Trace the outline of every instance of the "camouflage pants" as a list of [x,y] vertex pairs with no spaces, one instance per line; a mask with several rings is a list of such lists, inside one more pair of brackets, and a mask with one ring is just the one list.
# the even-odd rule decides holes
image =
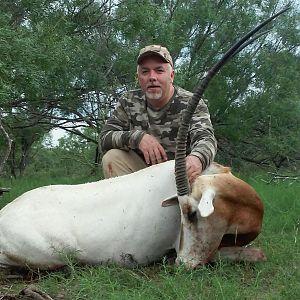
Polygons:
[[105,178],[109,178],[129,174],[144,168],[147,166],[143,159],[135,152],[131,150],[130,151],[126,151],[118,149],[111,149],[103,155],[102,161],[103,171]]

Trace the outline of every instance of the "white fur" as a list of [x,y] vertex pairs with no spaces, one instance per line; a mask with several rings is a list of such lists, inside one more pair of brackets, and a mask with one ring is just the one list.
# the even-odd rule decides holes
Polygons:
[[27,192],[16,199],[0,211],[0,265],[24,265],[37,266],[43,268],[53,268],[66,264],[63,258],[64,254],[72,254],[79,261],[83,263],[96,264],[106,262],[114,262],[127,265],[136,264],[146,264],[161,258],[168,249],[175,247],[180,228],[180,211],[179,206],[161,207],[162,201],[176,194],[176,189],[174,175],[174,161],[169,161],[126,176],[91,183],[76,185],[58,185],[42,187]]

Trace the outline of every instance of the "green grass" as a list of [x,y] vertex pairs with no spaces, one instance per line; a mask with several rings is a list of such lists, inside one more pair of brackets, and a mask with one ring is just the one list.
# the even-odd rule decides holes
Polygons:
[[[102,299],[236,299],[300,299],[300,248],[299,244],[300,210],[300,182],[291,183],[285,182],[269,184],[263,182],[258,178],[250,177],[246,180],[260,193],[265,205],[265,214],[263,232],[253,244],[263,249],[268,257],[268,262],[253,264],[246,263],[240,264],[233,264],[222,261],[213,266],[202,267],[194,271],[188,270],[183,267],[177,267],[163,262],[153,266],[130,269],[113,266],[79,267],[70,262],[67,274],[63,271],[39,274],[35,284],[42,290],[48,293],[55,299],[89,299],[93,300]],[[14,182],[11,192],[1,201],[7,202],[9,197],[13,197],[26,189],[48,183],[40,179],[20,182],[18,188]],[[0,284],[0,293],[15,293],[24,287],[30,282],[21,280],[7,281],[2,280],[2,285]],[[72,183],[86,181],[85,178],[74,180],[68,179],[63,183]]]

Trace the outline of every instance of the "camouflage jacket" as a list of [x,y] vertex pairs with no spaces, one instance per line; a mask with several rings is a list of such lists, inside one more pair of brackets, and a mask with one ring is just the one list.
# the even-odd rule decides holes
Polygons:
[[[144,93],[140,90],[129,91],[120,98],[112,115],[104,126],[100,135],[99,142],[103,152],[110,150],[109,149],[116,148],[126,150],[133,149],[143,157],[142,153],[138,149],[139,143],[145,133],[150,134],[156,138],[164,148],[169,159],[174,159],[176,147],[176,139],[180,121],[181,112],[185,109],[188,102],[192,98],[192,93],[175,86],[175,91],[171,100],[162,108],[158,110],[153,109],[146,100]],[[214,158],[216,151],[217,145],[207,106],[202,99],[191,121],[188,137],[187,154],[198,156],[202,163],[204,168],[208,166]]]

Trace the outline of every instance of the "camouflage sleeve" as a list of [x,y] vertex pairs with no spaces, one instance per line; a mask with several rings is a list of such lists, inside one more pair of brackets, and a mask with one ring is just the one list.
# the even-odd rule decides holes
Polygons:
[[127,151],[130,149],[136,149],[138,146],[145,132],[141,130],[130,130],[130,117],[126,110],[126,104],[127,100],[125,96],[121,97],[114,110],[111,117],[107,121],[102,130],[99,137],[99,144],[103,152],[116,148],[117,149],[122,149]]
[[217,142],[215,138],[214,133],[213,127],[210,119],[210,115],[207,107],[203,100],[201,100],[198,105],[197,109],[193,117],[189,132],[190,136],[191,148],[191,155],[197,156],[201,161],[204,169],[210,165],[214,158],[216,154],[217,148]]

